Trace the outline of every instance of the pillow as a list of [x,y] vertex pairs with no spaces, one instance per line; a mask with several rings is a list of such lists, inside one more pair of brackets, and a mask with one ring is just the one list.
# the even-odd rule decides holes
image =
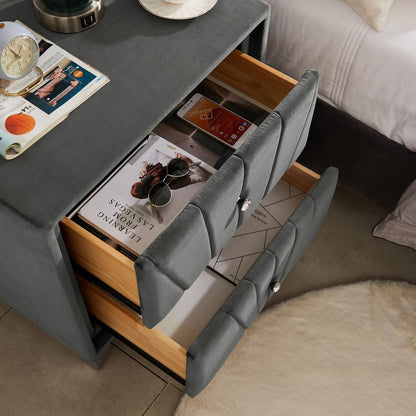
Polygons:
[[398,244],[410,247],[416,250],[416,179],[406,190],[400,199],[394,211],[374,227],[373,232],[373,236],[382,238]]
[[355,12],[373,28],[378,31],[383,30],[389,14],[389,12],[394,0],[344,0],[348,5],[353,8]]

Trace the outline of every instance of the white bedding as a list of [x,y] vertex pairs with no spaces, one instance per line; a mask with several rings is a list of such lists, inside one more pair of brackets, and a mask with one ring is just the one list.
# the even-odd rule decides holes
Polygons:
[[320,97],[411,150],[416,151],[416,0],[395,0],[383,32],[377,32],[370,27],[342,0],[266,0],[272,7],[267,59],[268,64],[297,79],[309,68],[319,69],[320,79]]

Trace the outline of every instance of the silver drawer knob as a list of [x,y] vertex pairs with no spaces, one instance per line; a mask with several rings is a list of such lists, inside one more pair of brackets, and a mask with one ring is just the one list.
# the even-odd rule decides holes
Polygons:
[[250,201],[252,200],[248,198],[246,199],[245,199],[242,205],[241,210],[243,212],[247,211],[252,201]]
[[280,282],[276,282],[273,286],[272,290],[273,290],[274,293],[277,293],[280,289],[281,288],[281,284]]

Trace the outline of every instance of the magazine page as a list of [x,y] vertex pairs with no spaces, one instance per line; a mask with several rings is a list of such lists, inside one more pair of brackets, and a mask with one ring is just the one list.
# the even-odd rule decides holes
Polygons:
[[[78,215],[85,221],[122,246],[139,256],[157,236],[163,231],[185,206],[195,193],[202,187],[215,171],[215,169],[160,136],[154,135],[149,140],[121,169],[80,208]],[[149,189],[157,183],[162,181],[168,184],[171,200],[165,206],[157,207],[150,204],[148,199]],[[176,178],[168,178],[166,167],[171,160],[177,158],[183,159],[188,163],[189,171],[186,175]]]
[[[109,81],[108,77],[51,42],[32,31],[38,41],[40,53],[38,64],[44,74],[44,79],[35,89],[21,96],[14,97],[0,94],[0,153],[4,158],[9,159],[16,157],[69,115],[68,114]],[[1,87],[11,93],[18,92],[34,82],[39,74],[35,69],[22,79],[11,81],[1,80]]]
[[233,283],[238,284],[264,251],[271,241],[278,233],[284,224],[305,197],[304,193],[284,180],[280,180],[276,186],[272,190],[260,203],[249,218],[239,227],[234,235],[217,257],[214,258],[210,261],[209,266],[224,277]]

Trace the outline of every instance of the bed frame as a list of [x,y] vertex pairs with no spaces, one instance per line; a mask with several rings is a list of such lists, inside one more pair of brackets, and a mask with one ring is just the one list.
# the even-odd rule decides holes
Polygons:
[[322,100],[318,100],[316,106],[314,117],[311,126],[308,142],[298,160],[320,174],[328,166],[336,166],[340,171],[339,184],[356,194],[372,201],[387,211],[391,211],[407,187],[416,177],[416,153],[389,139],[375,130],[342,111],[333,107]]

